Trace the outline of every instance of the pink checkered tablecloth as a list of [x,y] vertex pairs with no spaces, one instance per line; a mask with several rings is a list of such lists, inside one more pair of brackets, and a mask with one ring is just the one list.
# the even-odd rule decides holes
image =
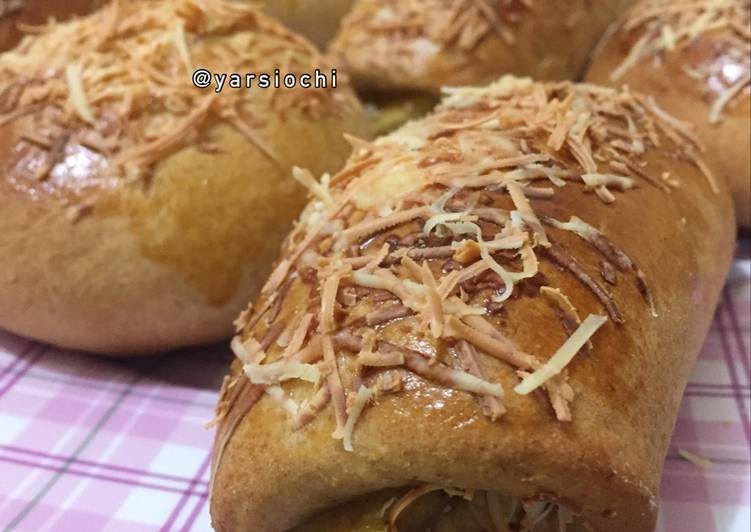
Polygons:
[[[190,351],[147,359],[113,360],[61,351],[0,332],[0,525],[6,531],[200,531],[210,530],[207,502],[209,458],[212,433],[203,426],[212,416],[216,394],[230,357],[226,347]],[[660,532],[748,532],[751,521],[749,454],[751,446],[750,344],[751,340],[751,256],[749,240],[743,240],[709,338],[686,391],[663,478]],[[712,466],[705,469],[680,457],[679,449],[711,459]]]

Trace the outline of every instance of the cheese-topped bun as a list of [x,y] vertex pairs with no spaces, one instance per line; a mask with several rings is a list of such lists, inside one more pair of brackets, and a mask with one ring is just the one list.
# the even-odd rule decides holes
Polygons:
[[253,0],[262,5],[265,12],[277,18],[290,28],[307,37],[319,47],[324,48],[333,37],[339,28],[343,16],[347,14],[351,8],[354,0]]
[[704,156],[712,171],[720,178],[728,181],[734,196],[738,222],[742,226],[751,228],[751,2],[747,0],[649,0],[639,2],[628,14],[624,21],[612,30],[601,46],[588,73],[588,79],[602,84],[625,85],[653,96],[660,105],[680,119],[690,123],[705,151]]
[[12,48],[26,33],[38,30],[36,26],[46,23],[51,19],[58,20],[63,20],[75,15],[87,14],[105,3],[105,0],[0,0],[0,52]]
[[532,76],[539,79],[574,79],[581,75],[592,48],[610,23],[630,4],[630,0],[591,1],[587,0],[357,0],[331,45],[332,53],[358,86],[370,89],[415,89],[436,92],[443,86],[450,85],[486,83],[505,73]]
[[[0,327],[60,346],[113,353],[148,352],[221,339],[230,333],[232,320],[266,276],[282,240],[305,201],[305,189],[291,176],[294,165],[309,167],[317,173],[338,169],[351,150],[342,133],[359,131],[362,118],[360,105],[340,74],[337,89],[231,88],[227,79],[222,92],[195,87],[191,80],[194,67],[219,73],[254,73],[331,71],[312,45],[246,4],[221,0],[119,1],[84,19],[54,26],[0,58],[0,227]],[[298,178],[308,184],[309,174],[298,171]]]
[[[256,305],[241,315],[232,347],[237,356],[218,403],[211,508],[215,530],[338,532],[572,531],[647,532],[654,529],[661,471],[684,386],[707,330],[732,256],[735,234],[729,193],[722,182],[714,189],[689,132],[648,99],[625,91],[563,82],[546,84],[505,77],[486,88],[451,89],[434,113],[372,143],[363,143],[327,187],[311,187],[316,199],[305,209]],[[680,267],[665,267],[665,256],[679,258]]]

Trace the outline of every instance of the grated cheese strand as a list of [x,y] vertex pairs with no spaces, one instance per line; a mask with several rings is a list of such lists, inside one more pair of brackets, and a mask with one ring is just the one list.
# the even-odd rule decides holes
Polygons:
[[550,379],[562,372],[578,352],[602,325],[607,321],[607,317],[590,314],[579,327],[547,362],[523,379],[514,389],[517,394],[527,395],[546,383]]
[[81,68],[79,64],[71,63],[65,67],[65,75],[68,86],[69,94],[69,101],[81,119],[90,124],[94,124],[96,120],[86,95],[81,78]]
[[331,371],[327,378],[327,384],[335,410],[336,428],[332,435],[335,439],[339,439],[343,438],[343,433],[346,420],[346,399],[340,376],[332,341],[330,335],[323,335],[322,340],[323,355],[325,362],[331,366]]
[[320,379],[320,373],[318,368],[314,365],[301,363],[293,360],[282,360],[265,364],[250,363],[243,366],[244,371],[252,384],[276,384],[283,381],[295,379],[304,380],[313,383],[318,383]]
[[346,422],[343,429],[343,446],[346,452],[353,452],[352,440],[352,436],[355,425],[359,419],[365,407],[372,397],[373,395],[373,391],[364,385],[361,385],[356,395],[355,400],[348,414]]

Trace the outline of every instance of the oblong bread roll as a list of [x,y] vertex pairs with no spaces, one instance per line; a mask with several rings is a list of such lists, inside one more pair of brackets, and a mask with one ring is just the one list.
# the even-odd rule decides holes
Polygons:
[[608,85],[627,85],[632,89],[654,96],[657,102],[676,117],[690,124],[705,149],[704,158],[718,178],[728,180],[734,198],[738,223],[743,227],[751,228],[751,38],[751,4],[746,0],[730,0],[719,2],[683,0],[649,0],[637,3],[620,24],[613,28],[599,48],[587,75],[590,81]]
[[330,46],[331,52],[343,69],[349,73],[358,87],[373,90],[422,90],[436,93],[444,86],[488,83],[503,74],[529,75],[537,79],[577,79],[582,75],[592,48],[610,23],[614,21],[631,2],[627,0],[604,1],[516,0],[358,0],[343,21],[340,31]]
[[342,133],[364,133],[362,109],[342,75],[337,89],[231,88],[228,80],[222,91],[196,88],[191,80],[194,67],[217,73],[330,71],[330,66],[311,44],[249,6],[221,0],[180,0],[172,2],[116,2],[89,17],[54,26],[0,57],[0,74],[6,82],[0,94],[0,221],[0,328],[65,347],[107,353],[151,352],[219,340],[232,334],[231,322],[267,276],[282,239],[305,203],[303,187],[291,176],[294,165],[309,167],[318,174],[338,169],[351,150]]
[[690,136],[643,96],[590,85],[546,84],[506,77],[488,87],[452,89],[435,112],[359,149],[304,212],[258,302],[240,317],[233,347],[237,357],[218,403],[211,509],[217,531],[344,530],[483,530],[490,518],[497,530],[560,530],[569,530],[646,531],[654,529],[661,471],[683,388],[707,330],[733,253],[734,231],[728,191],[721,182],[714,193]]

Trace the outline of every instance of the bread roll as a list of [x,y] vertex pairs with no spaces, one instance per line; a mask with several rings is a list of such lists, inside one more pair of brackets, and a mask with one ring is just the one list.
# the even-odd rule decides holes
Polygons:
[[588,79],[602,84],[617,85],[625,84],[635,90],[652,95],[658,103],[675,116],[691,124],[705,151],[704,156],[712,171],[720,178],[728,181],[734,197],[738,223],[745,228],[751,227],[751,30],[751,3],[747,0],[698,1],[690,0],[650,0],[639,2],[621,23],[611,31],[599,50],[588,72]]
[[106,2],[103,0],[67,0],[63,1],[57,0],[0,0],[0,52],[14,47],[24,34],[20,25],[28,27],[44,24],[51,19],[64,20],[76,15],[81,15],[89,13]]
[[253,0],[263,6],[264,11],[280,20],[291,29],[305,36],[322,49],[326,46],[336,33],[339,28],[343,16],[347,14],[351,8],[354,0]]
[[309,43],[246,5],[218,0],[177,0],[173,2],[120,2],[82,20],[58,25],[0,57],[0,75],[6,83],[0,95],[0,227],[0,328],[65,347],[108,353],[142,353],[219,340],[232,334],[231,322],[267,276],[282,239],[305,202],[305,189],[291,177],[293,165],[308,166],[317,173],[338,169],[350,151],[342,133],[362,130],[361,107],[341,76],[338,89],[231,89],[227,80],[222,92],[196,88],[191,81],[192,68],[202,67],[214,72],[273,72],[275,68],[298,73],[331,68]]
[[685,383],[708,328],[732,255],[735,237],[728,190],[720,183],[714,193],[688,134],[644,97],[590,85],[534,83],[526,79],[505,78],[487,88],[452,89],[434,113],[358,150],[304,212],[256,306],[241,316],[232,346],[238,356],[218,402],[211,510],[216,531],[383,531],[413,531],[538,530],[559,530],[646,531],[654,529],[661,471]]
[[580,0],[569,1],[557,0],[358,0],[343,22],[339,33],[332,43],[331,50],[341,67],[351,74],[356,85],[368,89],[403,90],[412,89],[436,92],[443,86],[487,83],[506,73],[531,76],[540,79],[576,79],[582,74],[591,50],[607,27],[631,2],[627,0],[596,1]]

